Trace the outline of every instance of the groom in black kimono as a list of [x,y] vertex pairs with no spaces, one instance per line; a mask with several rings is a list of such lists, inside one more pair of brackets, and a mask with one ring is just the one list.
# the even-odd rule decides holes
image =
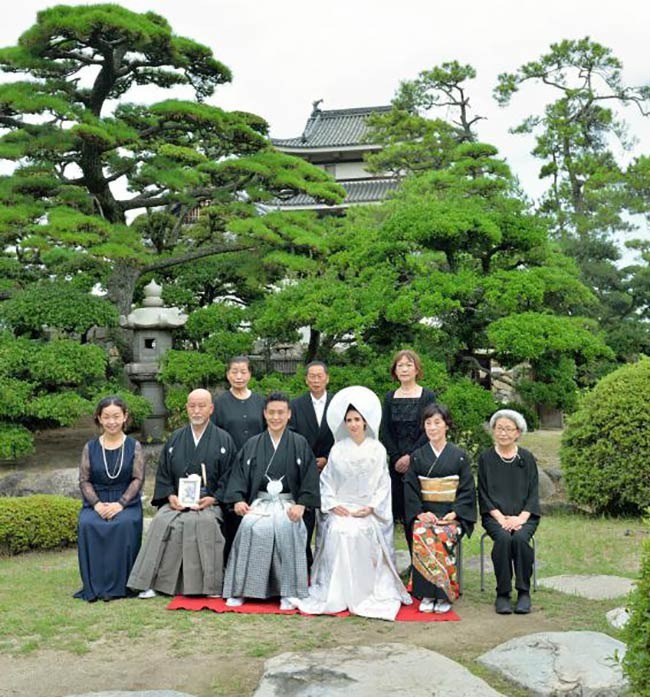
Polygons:
[[[305,381],[310,391],[291,401],[291,416],[289,427],[306,438],[316,458],[316,463],[320,472],[326,466],[330,451],[334,443],[334,438],[328,426],[326,414],[333,395],[327,393],[327,387],[329,380],[327,365],[321,361],[313,361],[307,365],[307,371]],[[311,547],[311,541],[315,524],[315,511],[311,509],[305,512],[304,520],[307,530],[307,557],[308,567],[311,568],[313,557]]]
[[[223,513],[220,505],[224,500],[227,481],[237,452],[232,436],[209,421],[213,408],[211,392],[198,388],[189,394],[186,409],[190,423],[172,434],[162,449],[157,472],[152,505],[159,507],[128,580],[128,586],[140,591],[140,597],[147,598],[155,595],[156,591],[171,595],[178,593],[190,595],[220,595],[222,587],[224,558],[224,538],[222,533]],[[189,508],[181,504],[178,495],[180,478],[197,475],[201,478],[201,492],[198,504]]]
[[288,597],[307,597],[306,529],[303,520],[305,510],[317,508],[320,503],[318,472],[314,455],[305,438],[287,428],[291,414],[289,399],[283,393],[273,393],[267,398],[264,413],[268,430],[249,439],[239,453],[228,483],[225,501],[233,505],[235,513],[243,517],[228,560],[224,582],[223,595],[231,607],[241,605],[246,597],[257,598],[281,597],[281,609],[292,609]]

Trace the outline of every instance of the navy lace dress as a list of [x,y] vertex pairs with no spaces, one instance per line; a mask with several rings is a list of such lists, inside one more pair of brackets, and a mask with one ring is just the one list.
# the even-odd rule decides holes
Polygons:
[[[99,599],[108,600],[124,597],[132,594],[127,588],[126,583],[141,545],[143,517],[140,495],[144,478],[144,462],[140,443],[128,436],[121,448],[103,451],[98,438],[89,441],[84,448],[80,468],[80,486],[84,499],[78,522],[78,550],[79,568],[83,586],[74,596],[91,602]],[[120,502],[125,508],[111,520],[104,520],[92,509],[98,501],[109,503]]]

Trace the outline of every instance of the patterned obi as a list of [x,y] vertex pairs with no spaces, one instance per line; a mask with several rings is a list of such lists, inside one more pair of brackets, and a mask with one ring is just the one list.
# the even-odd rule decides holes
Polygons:
[[449,476],[433,478],[418,476],[420,482],[421,494],[421,499],[426,502],[454,502],[456,498],[456,493],[459,483],[459,475],[451,475]]

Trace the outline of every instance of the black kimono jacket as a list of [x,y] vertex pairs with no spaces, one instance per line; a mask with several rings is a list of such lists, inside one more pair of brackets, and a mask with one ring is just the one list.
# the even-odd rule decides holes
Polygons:
[[207,480],[207,495],[211,496],[223,503],[228,478],[237,452],[233,440],[227,432],[209,422],[197,446],[195,447],[191,426],[186,426],[173,432],[161,451],[156,478],[152,505],[160,507],[167,503],[169,495],[178,493],[179,478],[193,474],[202,475],[201,463],[205,464]]
[[309,508],[318,508],[320,504],[319,475],[314,455],[305,438],[287,428],[284,432],[275,454],[271,439],[267,431],[249,439],[240,451],[234,464],[228,484],[225,501],[231,505],[243,500],[250,504],[257,496],[259,491],[266,490],[267,481],[264,475],[271,460],[268,475],[275,479],[283,478],[283,490],[291,494],[295,502]]
[[[469,537],[473,530],[476,519],[476,496],[474,480],[468,454],[453,444],[448,442],[437,459],[429,442],[412,453],[409,470],[404,474],[405,508],[405,516],[407,524],[410,528],[418,514],[430,511],[440,518],[451,511],[455,512],[465,533]],[[459,481],[454,502],[431,502],[422,500],[419,476],[432,478],[459,475]]]
[[321,457],[327,458],[334,443],[334,438],[328,425],[326,417],[328,408],[332,398],[331,394],[327,395],[325,408],[321,422],[319,427],[310,392],[309,392],[291,401],[291,418],[289,426],[293,431],[305,437],[313,451],[316,458]]

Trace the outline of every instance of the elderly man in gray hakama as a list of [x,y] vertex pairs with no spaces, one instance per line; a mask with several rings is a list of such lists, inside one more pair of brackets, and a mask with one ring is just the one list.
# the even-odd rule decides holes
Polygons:
[[[212,396],[207,390],[196,390],[188,396],[187,410],[190,424],[174,432],[165,444],[161,452],[152,504],[161,507],[151,525],[128,581],[129,587],[142,591],[140,597],[150,597],[159,592],[169,595],[180,593],[188,595],[219,595],[222,590],[224,539],[221,529],[223,515],[219,502],[223,502],[228,477],[236,454],[234,442],[227,433],[209,421],[212,410]],[[179,479],[195,473],[202,477],[204,469],[206,475],[198,505],[194,510],[181,506],[177,495]]]
[[318,472],[314,455],[305,438],[289,430],[287,426],[290,416],[289,402],[283,394],[273,394],[268,397],[264,413],[268,428],[265,432],[248,440],[240,452],[231,474],[225,501],[234,504],[234,510],[242,519],[228,562],[224,582],[223,594],[230,606],[242,605],[244,598],[265,598],[281,596],[281,609],[291,609],[287,597],[304,597],[308,594],[306,548],[307,533],[303,517],[306,508],[317,508],[319,504]]

